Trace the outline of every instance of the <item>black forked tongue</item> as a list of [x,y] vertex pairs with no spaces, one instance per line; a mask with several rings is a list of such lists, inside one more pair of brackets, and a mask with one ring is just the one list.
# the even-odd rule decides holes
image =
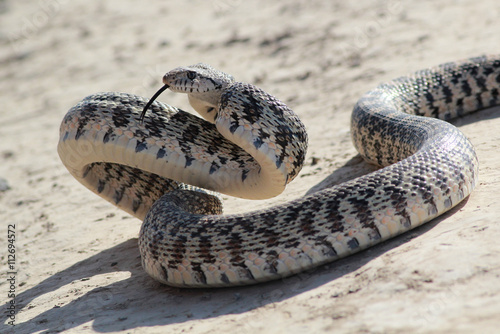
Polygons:
[[141,122],[143,122],[145,114],[151,105],[162,92],[163,92],[170,87],[166,84],[158,90],[151,98],[144,107],[140,117]]

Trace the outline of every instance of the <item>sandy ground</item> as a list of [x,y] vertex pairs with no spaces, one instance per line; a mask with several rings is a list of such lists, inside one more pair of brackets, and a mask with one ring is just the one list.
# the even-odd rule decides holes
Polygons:
[[[285,192],[269,202],[226,199],[227,212],[259,208],[299,197],[319,185],[341,182],[374,169],[361,160],[350,143],[349,120],[352,107],[362,93],[382,82],[434,64],[499,51],[500,7],[498,0],[386,1],[257,1],[225,0],[176,2],[116,0],[100,1],[76,0],[0,0],[0,197],[2,278],[1,283],[2,319],[0,333],[188,333],[493,333],[500,325],[500,197],[497,192],[500,185],[500,109],[492,109],[455,121],[477,147],[481,166],[480,185],[463,205],[429,224],[355,256],[288,279],[250,287],[210,290],[183,290],[159,285],[142,270],[136,242],[141,222],[116,209],[77,183],[60,163],[56,150],[60,120],[70,107],[85,96],[100,91],[123,91],[148,97],[160,87],[162,74],[172,68],[203,61],[232,74],[240,80],[254,83],[283,100],[301,116],[311,136],[306,167]],[[190,108],[184,96],[168,92],[159,99],[184,108]],[[9,319],[10,283],[14,284],[16,319]],[[15,245],[15,259],[8,268],[9,244]]]

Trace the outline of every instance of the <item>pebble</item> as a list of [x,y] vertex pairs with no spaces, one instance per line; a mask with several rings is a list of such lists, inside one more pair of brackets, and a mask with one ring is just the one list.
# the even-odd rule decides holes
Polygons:
[[10,185],[9,185],[7,180],[3,178],[0,177],[0,192],[3,192],[11,189]]

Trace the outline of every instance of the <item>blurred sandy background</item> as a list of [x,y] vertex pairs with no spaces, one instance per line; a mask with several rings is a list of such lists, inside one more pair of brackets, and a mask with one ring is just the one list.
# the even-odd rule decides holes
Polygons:
[[[150,97],[160,86],[163,73],[177,66],[205,62],[234,75],[239,80],[254,83],[289,104],[302,118],[311,136],[306,167],[285,192],[269,202],[226,199],[227,212],[259,208],[301,196],[315,186],[343,181],[374,169],[361,160],[350,143],[349,120],[352,107],[361,94],[379,83],[425,67],[487,53],[499,53],[500,3],[496,0],[451,0],[271,1],[213,0],[174,1],[4,0],[0,2],[0,196],[2,278],[0,300],[8,301],[7,224],[15,224],[16,268],[16,328],[7,325],[7,304],[2,303],[1,333],[183,333],[494,333],[500,325],[500,198],[498,191],[500,184],[500,109],[486,111],[455,121],[477,147],[481,165],[480,184],[467,202],[440,219],[367,251],[316,270],[283,280],[251,287],[211,290],[183,290],[159,285],[142,270],[136,243],[141,222],[114,208],[76,182],[63,167],[56,152],[59,124],[67,110],[86,95],[100,91],[121,91]],[[162,95],[160,100],[189,110],[186,97],[169,92]]]

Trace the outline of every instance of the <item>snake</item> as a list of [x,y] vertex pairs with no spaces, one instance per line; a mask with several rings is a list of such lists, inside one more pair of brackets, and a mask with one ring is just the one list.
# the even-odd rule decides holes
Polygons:
[[[220,193],[242,198],[265,199],[278,195],[299,173],[306,160],[308,137],[305,126],[287,105],[254,85],[238,81],[232,76],[202,63],[173,69],[164,75],[162,88],[149,100],[136,95],[116,92],[97,93],[84,98],[68,111],[61,122],[58,154],[71,175],[96,194],[143,221],[138,240],[142,266],[151,277],[162,283],[176,287],[220,287],[254,284],[287,277],[356,253],[421,225],[448,211],[469,195],[478,181],[478,160],[473,145],[462,132],[448,121],[475,111],[499,105],[500,56],[481,56],[439,65],[383,83],[363,95],[354,106],[351,118],[350,131],[354,146],[365,160],[380,167],[373,172],[276,206],[236,214],[223,214]],[[187,95],[190,104],[199,116],[157,101],[157,97],[166,89]]]

